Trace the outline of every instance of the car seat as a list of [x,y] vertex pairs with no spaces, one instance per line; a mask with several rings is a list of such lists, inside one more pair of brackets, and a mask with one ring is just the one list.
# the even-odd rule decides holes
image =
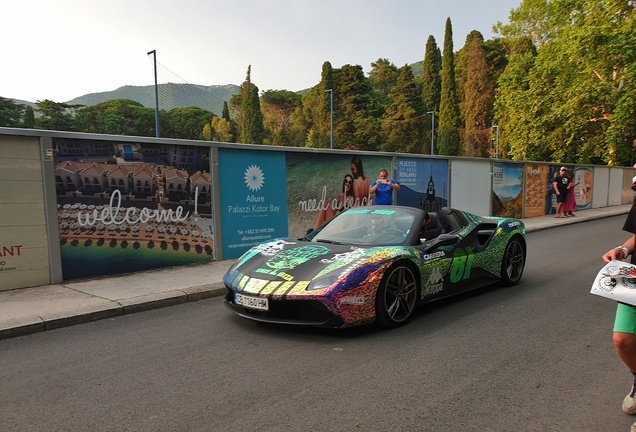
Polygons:
[[452,222],[451,213],[452,215],[452,209],[448,207],[442,207],[437,214],[438,223],[442,228],[442,233],[447,233],[453,231],[454,229]]

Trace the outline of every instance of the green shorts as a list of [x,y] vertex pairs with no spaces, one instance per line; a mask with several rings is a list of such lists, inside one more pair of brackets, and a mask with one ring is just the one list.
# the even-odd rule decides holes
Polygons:
[[621,303],[618,303],[613,331],[616,332],[621,332],[635,334],[636,336],[636,306],[629,305]]

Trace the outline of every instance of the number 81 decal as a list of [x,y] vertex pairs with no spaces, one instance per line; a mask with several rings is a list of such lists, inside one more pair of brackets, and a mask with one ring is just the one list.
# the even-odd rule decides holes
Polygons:
[[456,283],[463,279],[469,279],[474,256],[471,246],[464,249],[456,249],[453,254],[453,258],[450,273],[450,283]]

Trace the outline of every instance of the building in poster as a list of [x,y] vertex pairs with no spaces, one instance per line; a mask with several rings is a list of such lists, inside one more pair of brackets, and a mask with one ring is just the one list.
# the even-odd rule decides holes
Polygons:
[[[123,144],[106,141],[95,142],[88,140],[55,139],[55,182],[63,278],[66,280],[144,270],[191,263],[210,261],[214,259],[210,177],[208,170],[209,148],[190,146],[167,146],[173,149],[150,144]],[[176,154],[181,155],[178,168],[170,164]]]
[[443,207],[447,206],[448,200],[448,160],[444,159],[427,159],[407,158],[397,157],[397,166],[396,179],[400,185],[400,189],[398,194],[397,204],[402,205],[421,208],[429,211],[436,212]]

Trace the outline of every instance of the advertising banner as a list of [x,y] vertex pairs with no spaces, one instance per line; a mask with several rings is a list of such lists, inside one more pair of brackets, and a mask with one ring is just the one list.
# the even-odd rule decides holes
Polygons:
[[522,191],[524,171],[523,170],[523,164],[517,163],[493,163],[493,179],[492,202],[492,216],[522,218]]
[[574,180],[577,184],[574,189],[575,196],[578,209],[587,209],[592,207],[593,188],[594,180],[594,172],[592,168],[586,167],[577,167],[574,171]]
[[287,236],[287,203],[285,161],[285,154],[281,152],[228,149],[221,148],[218,152],[219,163],[221,219],[222,225],[223,245],[222,250],[224,259],[238,257],[251,247],[269,239]]
[[343,210],[356,206],[371,204],[372,200],[369,194],[369,188],[372,182],[377,179],[380,169],[387,169],[391,177],[392,156],[356,156],[333,154],[303,153],[291,153],[287,153],[287,188],[289,215],[289,235],[293,237],[302,237],[308,229],[314,229],[330,219]]
[[3,155],[0,159],[0,290],[6,290],[28,286],[44,285],[50,283],[48,236],[45,214],[43,174],[41,161],[45,155],[41,153],[39,140],[35,138],[13,137],[0,136],[0,151]]
[[448,178],[449,174],[448,165],[448,160],[442,159],[433,159],[409,158],[397,157],[397,165],[396,180],[400,185],[400,189],[397,194],[397,204],[407,206],[420,208],[429,211],[436,212],[443,207],[447,206],[448,202]]
[[213,230],[209,165],[210,155],[207,147],[121,143],[102,141],[83,141],[54,139],[56,190],[63,280],[146,270],[213,260]]
[[548,165],[540,164],[525,164],[525,180],[524,184],[525,196],[524,217],[528,218],[531,217],[542,216],[546,214],[546,199],[547,201],[546,192],[548,189],[548,173],[549,169]]

